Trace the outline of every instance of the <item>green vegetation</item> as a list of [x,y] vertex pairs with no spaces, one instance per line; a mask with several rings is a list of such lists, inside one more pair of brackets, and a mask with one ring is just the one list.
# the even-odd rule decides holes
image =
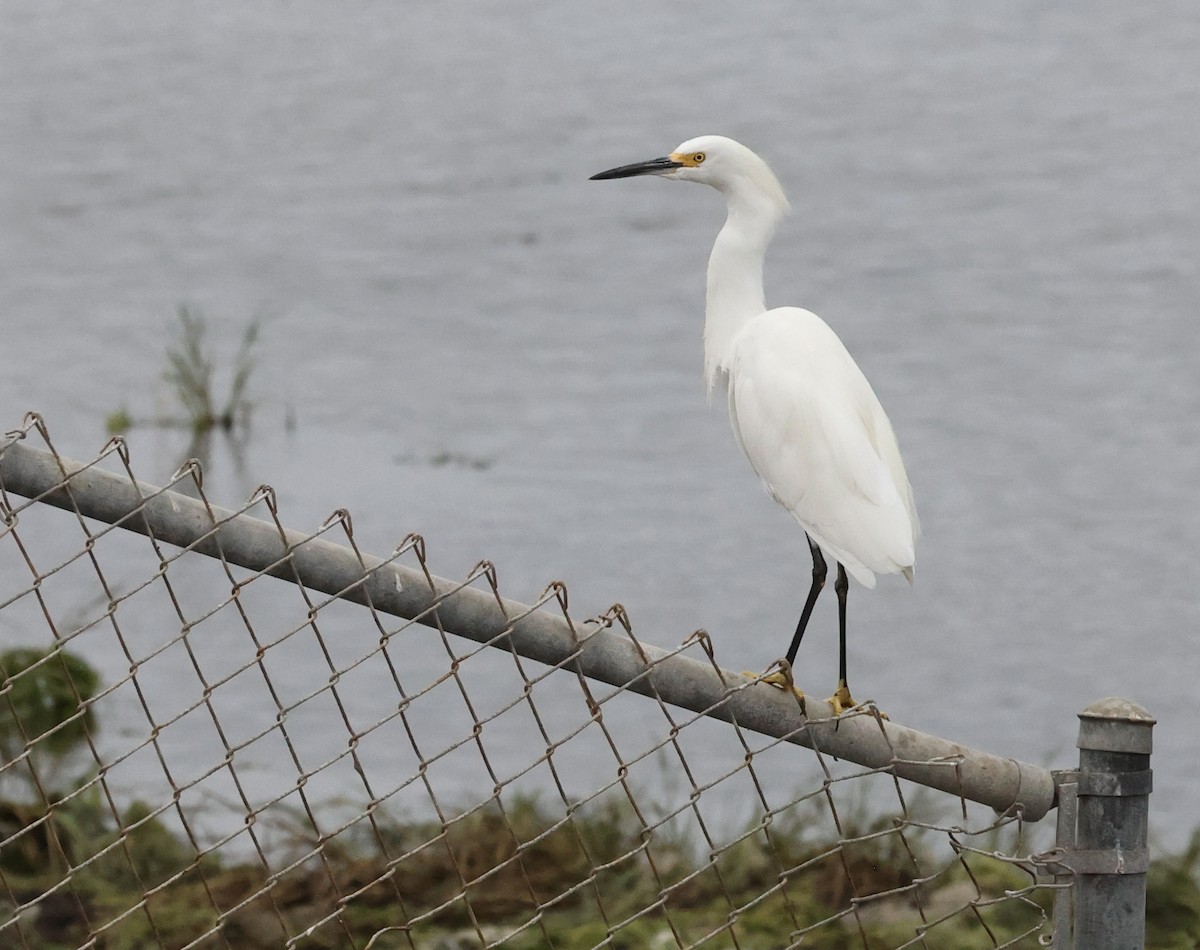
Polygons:
[[[100,676],[85,661],[65,651],[43,651],[19,647],[0,654],[0,673],[5,687],[0,695],[0,760],[14,765],[0,773],[0,794],[3,798],[30,799],[38,797],[38,783],[50,795],[74,781],[65,775],[88,736],[96,727],[94,713],[84,703],[96,694]],[[25,768],[16,764],[28,742],[31,746]]]
[[[281,831],[264,858],[203,855],[177,828],[173,804],[114,803],[93,768],[77,767],[98,726],[87,700],[98,694],[99,678],[87,664],[65,652],[23,649],[0,653],[0,843],[0,931],[27,945],[54,950],[88,943],[110,950],[152,947],[280,947],[291,937],[307,947],[433,948],[445,950],[492,945],[508,949],[691,946],[772,950],[811,927],[802,945],[826,948],[921,946],[969,950],[1006,943],[1036,947],[1053,895],[1012,864],[984,854],[948,852],[945,835],[895,827],[889,817],[844,816],[839,844],[818,801],[790,809],[765,826],[755,823],[710,855],[673,824],[639,811],[618,795],[572,806],[518,793],[473,807],[446,822],[377,810],[319,845],[304,812],[279,805],[257,823]],[[1199,832],[1184,853],[1156,859],[1149,874],[1148,945],[1169,950],[1200,947]],[[11,924],[11,910],[23,904],[19,925]],[[923,941],[916,939],[923,912],[927,930]],[[858,898],[858,915],[843,913]]]
[[1149,870],[1147,884],[1147,921],[1146,946],[1162,950],[1194,950],[1200,946],[1200,829],[1193,831],[1189,844],[1182,853],[1153,859]]
[[180,323],[175,346],[168,349],[168,368],[165,377],[185,410],[193,431],[200,433],[217,427],[229,432],[237,423],[246,424],[252,407],[246,396],[246,389],[254,365],[252,351],[258,337],[259,320],[251,321],[244,332],[241,343],[233,361],[233,374],[225,401],[217,403],[213,385],[216,361],[206,344],[206,322],[199,314],[182,305],[177,309]]
[[[177,310],[178,322],[173,331],[173,339],[166,352],[167,367],[163,374],[182,415],[167,414],[156,417],[151,424],[161,427],[190,429],[194,437],[203,437],[213,430],[229,432],[248,426],[253,404],[248,397],[247,390],[255,365],[254,351],[262,321],[256,318],[247,325],[230,367],[230,376],[225,398],[218,398],[216,384],[220,362],[209,343],[207,320],[195,309],[181,304]],[[107,416],[106,424],[110,435],[123,432],[141,423],[124,406]]]

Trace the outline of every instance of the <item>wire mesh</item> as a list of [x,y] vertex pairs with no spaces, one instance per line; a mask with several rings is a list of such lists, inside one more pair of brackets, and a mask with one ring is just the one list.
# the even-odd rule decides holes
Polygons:
[[[203,544],[181,548],[64,509],[22,499],[0,484],[0,942],[15,947],[438,947],[739,947],[992,947],[1046,944],[1054,890],[1069,886],[1039,849],[1039,827],[899,780],[895,764],[869,769],[667,703],[651,689],[601,684],[578,673],[572,656],[550,666],[519,655],[504,631],[480,644],[443,630],[435,607],[458,588],[479,588],[501,601],[496,569],[482,561],[456,586],[435,585],[422,537],[408,536],[383,563],[414,567],[438,595],[427,615],[407,620],[290,582],[288,557],[261,572],[238,567],[223,555],[215,521]],[[703,631],[666,652],[643,650],[619,604],[599,619],[637,648],[650,669],[679,654],[716,666]],[[339,510],[300,543],[334,539],[357,553],[349,514]],[[199,465],[189,462],[167,486],[207,503]],[[124,444],[115,440],[92,463],[136,480]],[[271,490],[263,487],[238,509],[281,525]],[[570,617],[566,588],[555,582],[531,608]],[[54,451],[42,420],[31,416],[9,442],[39,436]],[[57,488],[69,493],[80,472],[65,470]],[[879,721],[876,709],[849,713]]]

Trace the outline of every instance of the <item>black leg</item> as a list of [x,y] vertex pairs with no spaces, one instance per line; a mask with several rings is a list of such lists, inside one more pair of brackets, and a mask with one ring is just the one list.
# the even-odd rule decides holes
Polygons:
[[827,565],[819,547],[806,535],[813,559],[812,578],[812,584],[792,641],[786,656],[789,665],[793,665],[801,641],[817,599],[824,585],[827,574]]
[[846,606],[848,590],[848,579],[844,568],[839,562],[837,576],[834,587],[838,600],[839,622],[839,688],[847,687],[847,657],[846,634]]

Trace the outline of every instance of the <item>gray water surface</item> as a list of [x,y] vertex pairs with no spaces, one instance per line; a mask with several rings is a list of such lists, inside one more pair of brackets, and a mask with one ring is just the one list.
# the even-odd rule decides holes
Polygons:
[[[270,481],[287,524],[313,529],[336,507],[352,508],[360,547],[383,554],[411,530],[426,535],[433,570],[460,577],[481,557],[495,561],[505,595],[530,601],[554,578],[567,581],[578,617],[624,602],[642,639],[671,646],[700,626],[711,632],[722,666],[761,669],[783,653],[807,586],[808,556],[801,530],[758,488],[718,406],[707,406],[701,369],[703,268],[723,211],[717,194],[659,181],[587,182],[593,171],[662,154],[692,135],[714,132],[740,138],[771,161],[794,204],[768,256],[768,302],[812,308],[834,326],[871,379],[900,435],[924,527],[913,589],[894,578],[851,594],[851,683],[904,723],[996,752],[1063,768],[1074,762],[1075,712],[1105,694],[1135,698],[1157,715],[1155,825],[1172,839],[1196,826],[1194,701],[1200,665],[1200,320],[1200,8],[1186,2],[1076,6],[850,3],[549,4],[129,2],[118,5],[12,0],[0,8],[0,406],[9,427],[29,408],[44,413],[64,454],[87,457],[102,444],[104,416],[122,406],[144,417],[167,405],[162,356],[179,302],[204,311],[228,354],[251,316],[265,315],[253,437],[240,470],[220,445],[205,478],[211,498],[230,505]],[[833,599],[820,605],[800,659],[802,684],[824,694],[836,677]],[[139,477],[164,481],[182,460],[183,438],[142,428],[129,437]]]

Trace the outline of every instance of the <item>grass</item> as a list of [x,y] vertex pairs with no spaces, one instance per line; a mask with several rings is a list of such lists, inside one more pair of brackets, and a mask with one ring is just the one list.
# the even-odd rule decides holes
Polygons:
[[[774,950],[797,928],[815,927],[805,945],[831,948],[873,946],[896,946],[913,937],[918,915],[910,895],[886,898],[861,930],[852,917],[835,916],[848,906],[850,877],[860,897],[912,883],[911,861],[884,845],[862,848],[844,862],[823,845],[782,836],[772,848],[754,834],[714,857],[697,857],[688,841],[649,837],[632,808],[616,799],[598,803],[572,820],[528,795],[487,806],[445,827],[433,820],[402,820],[379,814],[374,832],[326,842],[322,857],[304,861],[301,854],[271,856],[273,868],[294,867],[273,878],[260,862],[224,863],[215,856],[200,858],[138,802],[122,812],[119,831],[96,791],[37,817],[63,851],[44,867],[0,856],[0,867],[7,891],[21,900],[52,891],[71,866],[70,886],[39,915],[28,932],[38,947],[73,947],[86,941],[89,929],[103,926],[106,949],[190,944],[219,922],[225,943],[247,950],[282,946],[288,937],[310,932],[299,945],[315,947],[480,947],[479,933],[508,950],[593,947],[636,948],[678,945],[721,947]],[[964,910],[935,928],[929,945],[965,950],[994,946],[977,915]],[[1045,895],[1036,902],[1011,900],[983,912],[993,933],[1003,938],[1039,926]],[[999,862],[988,862],[973,870],[980,892],[999,898],[1029,882],[1020,872]],[[952,869],[923,898],[930,908],[939,893],[964,906],[966,871]],[[145,910],[121,917],[150,891]]]
[[[209,327],[206,318],[195,308],[180,304],[166,355],[166,367],[162,378],[168,386],[178,412],[161,414],[148,423],[141,422],[124,406],[114,411],[106,418],[106,428],[110,434],[122,433],[137,425],[148,424],[160,427],[189,429],[195,437],[203,437],[216,429],[228,433],[247,428],[254,405],[247,394],[256,363],[255,352],[262,321],[256,317],[247,324],[236,351],[229,361],[228,373],[222,373],[223,362],[216,354],[209,340]],[[217,379],[228,375],[223,397],[218,395]]]
[[[1052,894],[1014,864],[989,854],[1005,846],[987,839],[959,857],[949,849],[947,836],[864,811],[844,814],[837,836],[818,797],[798,804],[764,822],[755,819],[709,851],[676,823],[656,823],[619,794],[572,804],[518,793],[447,811],[445,820],[375,808],[336,834],[318,838],[305,811],[279,804],[255,817],[261,851],[243,859],[203,852],[166,822],[176,814],[136,801],[119,808],[91,770],[68,772],[65,765],[102,725],[77,710],[100,686],[94,670],[65,652],[24,650],[0,653],[0,742],[10,779],[0,799],[0,934],[46,950],[90,945],[115,950],[155,947],[278,948],[294,938],[296,947],[423,948],[446,950],[492,946],[507,950],[690,947],[772,950],[788,944],[829,949],[909,946],[963,950],[1001,946],[1036,946],[1045,933]],[[1172,950],[1200,947],[1200,830],[1182,853],[1156,858],[1149,873],[1147,945]],[[38,775],[60,776],[52,786],[20,767],[22,749],[31,744],[42,751]],[[317,814],[332,824],[341,805],[317,803]],[[24,904],[20,924],[12,924],[10,910]]]

